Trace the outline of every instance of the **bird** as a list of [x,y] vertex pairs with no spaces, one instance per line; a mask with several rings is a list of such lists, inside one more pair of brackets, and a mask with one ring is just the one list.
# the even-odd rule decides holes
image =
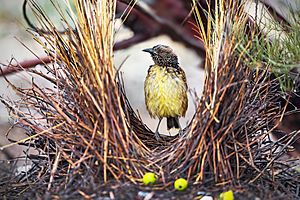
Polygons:
[[187,93],[188,87],[185,73],[183,69],[179,66],[178,59],[177,55],[174,53],[173,49],[168,46],[159,44],[151,48],[143,49],[144,52],[150,53],[154,64],[149,67],[148,72],[146,78],[144,82],[144,91],[146,108],[152,118],[158,118],[159,120],[155,133],[155,136],[157,140],[160,138],[159,129],[160,124],[163,118],[167,118],[167,129],[170,133],[171,128],[179,129],[178,132],[179,136],[182,136],[183,132],[179,122],[179,117],[184,117],[186,113],[188,106],[188,98]]

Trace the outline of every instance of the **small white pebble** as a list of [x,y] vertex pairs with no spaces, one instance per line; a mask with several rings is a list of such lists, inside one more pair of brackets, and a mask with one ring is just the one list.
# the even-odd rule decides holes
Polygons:
[[200,199],[203,200],[213,200],[213,197],[211,196],[204,196]]

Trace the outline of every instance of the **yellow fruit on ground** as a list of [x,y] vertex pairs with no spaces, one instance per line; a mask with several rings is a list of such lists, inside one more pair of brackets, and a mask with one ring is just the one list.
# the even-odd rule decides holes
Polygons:
[[179,191],[185,190],[187,188],[188,184],[187,180],[183,178],[181,178],[177,179],[174,183],[174,188]]
[[154,184],[156,181],[156,176],[155,174],[151,172],[148,172],[144,174],[143,178],[143,182],[145,185]]
[[234,200],[234,194],[232,190],[227,190],[229,191],[224,192],[223,191],[220,195],[220,200]]

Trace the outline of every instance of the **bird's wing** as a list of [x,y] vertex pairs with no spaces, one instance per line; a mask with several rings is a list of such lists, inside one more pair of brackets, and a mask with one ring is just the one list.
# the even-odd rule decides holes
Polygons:
[[188,89],[186,77],[186,75],[183,69],[179,67],[175,70],[177,70],[178,76],[179,78],[183,80],[186,86],[186,89]]

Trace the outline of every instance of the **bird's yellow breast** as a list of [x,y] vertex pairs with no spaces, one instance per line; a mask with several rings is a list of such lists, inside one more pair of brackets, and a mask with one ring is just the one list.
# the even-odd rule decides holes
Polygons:
[[180,67],[174,68],[169,67],[169,68],[154,65],[149,68],[148,74],[146,78],[144,87],[145,95],[145,100],[147,109],[151,117],[173,117],[184,116],[186,112],[188,104],[187,91],[187,86],[185,74],[183,70]]

